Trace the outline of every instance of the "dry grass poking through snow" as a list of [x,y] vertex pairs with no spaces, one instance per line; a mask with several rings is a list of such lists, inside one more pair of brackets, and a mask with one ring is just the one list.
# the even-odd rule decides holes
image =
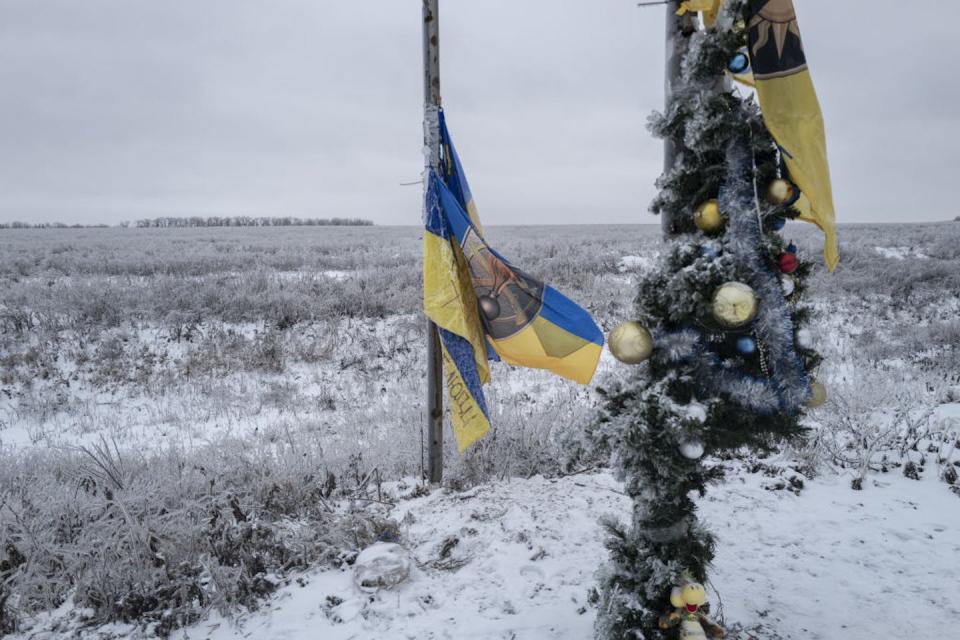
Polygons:
[[[419,314],[419,229],[374,228],[0,230],[0,630],[24,624],[31,615],[72,598],[88,621],[140,620],[159,633],[194,619],[209,607],[251,607],[293,570],[312,564],[341,562],[369,540],[393,531],[382,519],[378,482],[421,473],[424,322]],[[870,489],[869,478],[885,472],[941,478],[956,487],[957,425],[932,411],[960,376],[960,223],[842,228],[844,261],[836,274],[814,273],[815,341],[828,360],[820,374],[835,400],[811,418],[815,436],[807,447],[790,452],[804,473],[839,474]],[[578,471],[597,461],[584,457],[580,435],[593,410],[592,392],[539,372],[520,372],[498,365],[487,399],[494,412],[495,433],[462,460],[450,449],[449,483],[464,488],[493,478]],[[488,235],[502,253],[587,306],[606,330],[629,316],[636,272],[651,266],[660,245],[657,227],[587,227],[491,228]],[[819,250],[814,231],[791,224],[787,231],[807,253]],[[605,353],[601,376],[623,374]]]

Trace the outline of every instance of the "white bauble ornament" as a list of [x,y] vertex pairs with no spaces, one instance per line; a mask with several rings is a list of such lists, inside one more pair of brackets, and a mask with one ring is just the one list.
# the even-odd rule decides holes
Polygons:
[[805,349],[809,349],[813,347],[813,336],[809,329],[801,329],[796,332],[796,341],[798,346]]
[[704,405],[694,401],[689,404],[685,407],[686,418],[694,420],[700,423],[706,422],[707,416],[707,410]]
[[791,276],[787,274],[783,274],[781,277],[781,284],[785,297],[788,297],[792,295],[796,289],[796,285],[795,280]]
[[679,449],[681,454],[686,458],[692,460],[696,460],[702,457],[705,451],[703,443],[698,441],[688,441],[680,444]]

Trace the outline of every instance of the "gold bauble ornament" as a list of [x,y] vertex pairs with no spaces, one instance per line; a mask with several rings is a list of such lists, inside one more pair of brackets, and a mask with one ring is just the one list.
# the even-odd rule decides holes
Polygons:
[[821,382],[814,381],[811,385],[811,396],[808,402],[808,408],[816,408],[825,404],[828,398],[826,387]]
[[726,328],[738,328],[750,323],[756,316],[759,305],[753,289],[747,285],[739,282],[729,282],[720,286],[715,292],[712,303],[712,312],[715,319]]
[[626,364],[640,364],[649,358],[653,350],[653,339],[648,329],[639,322],[627,321],[616,327],[610,334],[608,340],[610,349],[615,358]]
[[767,198],[771,204],[778,205],[789,203],[795,199],[796,193],[796,188],[790,181],[783,179],[776,179],[769,184]]
[[697,227],[703,232],[708,234],[715,233],[723,229],[725,222],[724,218],[720,210],[717,200],[708,200],[700,205],[697,209],[694,216],[694,221]]

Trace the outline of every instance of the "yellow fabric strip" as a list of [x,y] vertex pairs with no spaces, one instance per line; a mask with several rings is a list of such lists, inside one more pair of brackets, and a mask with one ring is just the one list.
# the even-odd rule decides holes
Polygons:
[[561,376],[575,381],[581,384],[589,384],[592,378],[602,351],[602,347],[572,334],[543,318],[538,316],[525,328],[509,338],[491,341],[494,349],[503,361],[513,365],[547,369]]
[[458,248],[445,239],[426,231],[423,236],[424,252],[424,310],[428,317],[440,327],[465,338],[472,345],[479,375],[482,383],[489,381],[489,370],[483,329],[480,323],[476,297],[466,264]]
[[784,159],[792,181],[798,186],[807,202],[798,204],[802,219],[817,225],[826,235],[824,255],[828,270],[833,271],[840,260],[836,234],[835,214],[827,155],[825,129],[820,107],[810,74],[804,70],[784,77],[756,80],[756,89],[766,125],[782,149]]
[[722,4],[722,0],[684,0],[680,5],[676,13],[681,16],[685,15],[688,12],[698,12],[702,13],[705,26],[709,28],[714,24]]

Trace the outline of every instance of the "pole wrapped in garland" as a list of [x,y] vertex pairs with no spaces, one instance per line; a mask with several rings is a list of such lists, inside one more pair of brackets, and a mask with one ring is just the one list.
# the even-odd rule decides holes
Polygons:
[[[709,607],[699,595],[714,553],[714,538],[698,519],[693,495],[704,495],[707,485],[722,478],[723,468],[709,456],[744,446],[765,448],[778,439],[796,437],[804,431],[799,422],[804,409],[822,401],[822,387],[811,377],[821,361],[804,326],[810,311],[800,302],[812,264],[797,255],[797,248],[780,237],[786,219],[798,217],[778,150],[755,102],[732,89],[728,74],[744,74],[747,1],[728,0],[703,30],[693,28],[691,22],[678,21],[679,80],[670,83],[666,111],[651,118],[651,132],[666,140],[671,160],[658,182],[659,193],[650,208],[665,217],[668,237],[659,268],[640,279],[634,320],[610,338],[611,351],[626,362],[635,362],[637,352],[648,357],[625,378],[619,370],[600,391],[605,400],[602,413],[590,430],[594,444],[610,453],[612,465],[633,501],[631,522],[608,521],[610,560],[600,573],[597,638],[613,640],[706,637],[697,633],[719,633],[719,627],[706,623]],[[636,348],[645,331],[652,338],[650,348]]]

